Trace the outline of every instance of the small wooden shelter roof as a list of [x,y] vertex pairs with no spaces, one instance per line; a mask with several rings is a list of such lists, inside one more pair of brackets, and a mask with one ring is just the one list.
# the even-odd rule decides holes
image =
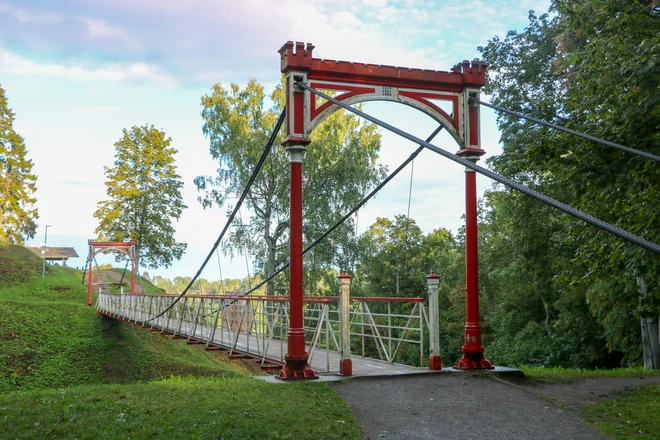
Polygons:
[[[52,247],[48,246],[50,247],[46,247],[46,252],[45,259],[50,260],[59,260],[71,258],[78,258],[79,256],[73,247]],[[42,258],[42,247],[28,247],[29,251],[30,250]]]

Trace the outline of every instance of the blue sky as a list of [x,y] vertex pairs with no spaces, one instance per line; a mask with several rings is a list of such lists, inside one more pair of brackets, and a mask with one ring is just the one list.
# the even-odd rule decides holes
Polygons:
[[[105,198],[103,167],[113,164],[114,146],[123,128],[150,123],[165,131],[179,151],[176,164],[185,184],[183,193],[188,209],[176,225],[178,241],[188,242],[187,254],[170,268],[149,272],[170,277],[194,274],[223,226],[226,216],[219,210],[201,210],[192,180],[196,175],[213,174],[216,168],[208,152],[208,142],[201,133],[200,98],[215,82],[244,84],[254,77],[269,90],[280,81],[278,48],[288,40],[315,43],[314,57],[446,70],[461,60],[478,57],[477,47],[496,35],[503,37],[509,29],[523,30],[530,8],[542,14],[548,7],[548,0],[494,1],[342,0],[248,0],[237,2],[226,0],[42,0],[0,1],[0,82],[16,115],[15,129],[23,136],[39,177],[37,197],[40,215],[38,234],[29,244],[43,244],[44,226],[49,223],[48,245],[74,246],[81,257],[70,264],[83,265],[87,238],[94,238],[96,203]],[[426,233],[440,226],[456,231],[460,227],[464,204],[462,167],[425,151],[415,163],[411,214]],[[362,231],[379,216],[391,217],[407,212],[409,171],[405,171],[359,213],[359,224]],[[390,103],[368,103],[365,110],[423,139],[436,128],[430,119],[415,110]],[[384,132],[380,161],[393,169],[411,153],[414,145]],[[500,153],[494,113],[482,110],[482,141],[489,155]],[[233,262],[223,258],[222,267],[224,277],[244,277],[247,271],[243,258]],[[454,152],[456,145],[448,135],[439,136],[435,144]],[[201,276],[218,279],[217,263],[210,265]],[[480,192],[490,185],[486,178],[479,177]]]

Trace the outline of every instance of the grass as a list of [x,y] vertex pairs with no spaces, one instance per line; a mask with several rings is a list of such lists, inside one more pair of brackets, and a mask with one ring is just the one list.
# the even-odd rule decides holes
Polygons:
[[55,438],[95,439],[100,438],[178,438],[201,439],[360,439],[360,429],[342,400],[325,384],[271,384],[251,379],[235,379],[177,379],[128,386],[122,385],[85,386],[66,390],[47,390],[8,394],[0,397],[0,424],[4,425],[4,436],[14,439]]
[[[112,268],[102,270],[106,274],[108,281],[108,287],[111,293],[120,293],[122,286],[125,293],[130,291],[131,271],[127,269],[125,273],[123,268]],[[136,291],[141,291],[140,288],[144,286],[144,291],[149,294],[163,294],[165,291],[147,281],[143,277],[136,274],[135,281]],[[122,275],[124,276],[122,282]]]
[[360,438],[360,430],[349,408],[326,384],[271,384],[245,377],[254,370],[228,360],[225,353],[207,352],[200,346],[192,346],[128,324],[106,318],[87,305],[87,290],[79,270],[47,265],[46,278],[41,278],[42,259],[20,246],[0,245],[0,424],[3,438],[22,439],[45,438],[174,438],[275,439]]
[[588,416],[588,421],[594,424],[603,432],[612,438],[617,439],[656,439],[660,437],[660,385],[638,387],[622,398],[583,408]]
[[128,383],[139,381],[163,379],[172,376],[186,376],[207,377],[211,376],[238,377],[244,376],[250,373],[260,372],[255,363],[252,369],[246,369],[244,364],[229,360],[227,354],[223,352],[207,352],[201,347],[197,345],[188,345],[182,341],[176,341],[145,329],[128,325],[111,319],[103,318],[107,324],[107,332],[113,343],[108,357],[112,360],[107,363],[105,372],[106,382],[115,383]]
[[81,282],[82,274],[78,270],[56,266],[47,266],[46,278],[41,278],[41,259],[21,246],[0,245],[0,350],[0,392],[105,383],[126,383],[159,379],[171,376],[244,376],[250,372],[236,363],[230,363],[224,354],[206,352],[200,347],[187,345],[127,324],[109,319],[97,314],[94,308],[86,306],[87,290]]
[[584,369],[567,369],[560,367],[546,367],[524,366],[519,368],[528,378],[536,382],[547,383],[568,383],[578,381],[583,379],[601,377],[636,377],[656,375],[660,375],[660,370],[651,370],[640,367],[619,368],[611,369],[598,369],[594,370]]

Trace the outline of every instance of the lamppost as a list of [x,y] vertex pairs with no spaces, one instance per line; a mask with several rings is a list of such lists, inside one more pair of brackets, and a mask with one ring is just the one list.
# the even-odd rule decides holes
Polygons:
[[46,256],[47,240],[47,236],[48,228],[52,226],[50,225],[46,225],[45,228],[45,239],[44,246],[42,252],[43,259],[42,270],[42,280],[45,276]]

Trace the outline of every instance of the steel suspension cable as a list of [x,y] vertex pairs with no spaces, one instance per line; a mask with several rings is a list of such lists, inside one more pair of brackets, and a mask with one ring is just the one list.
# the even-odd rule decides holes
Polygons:
[[627,152],[659,162],[660,162],[660,157],[651,153],[639,150],[606,140],[587,134],[566,128],[522,113],[500,107],[493,104],[470,98],[469,103],[476,103],[492,109],[537,123],[557,130],[613,148]]
[[127,259],[124,270],[123,270],[121,278],[119,283],[120,287],[122,286],[126,271],[127,271],[127,267],[130,260]]
[[311,87],[305,83],[297,82],[298,86],[333,103],[390,131],[415,143],[422,145],[428,149],[485,176],[536,199],[544,203],[616,236],[650,251],[660,254],[660,245],[649,241],[638,236],[583,212],[512,180],[493,172],[474,163],[433,145],[389,124],[350,106],[322,92]]
[[[250,291],[251,287],[251,277],[248,259],[248,251],[247,242],[245,242],[244,245],[245,259],[247,275],[248,288]],[[241,223],[241,226],[243,226],[243,221],[241,212],[239,210],[239,219]]]
[[224,290],[224,284],[221,266],[220,261],[219,252],[217,248],[216,249],[215,251],[218,265],[220,280],[220,284],[221,292],[225,291]]
[[229,217],[223,229],[214,244],[212,248],[199,269],[187,286],[177,298],[167,307],[157,315],[144,322],[146,323],[158,318],[163,315],[168,311],[186,294],[197,279],[213,255],[230,226],[237,213],[240,209],[253,183],[267,158],[285,119],[286,111],[283,109],[275,125],[268,141],[261,156],[246,185],[237,203]]
[[409,187],[408,204],[407,209],[406,228],[404,238],[403,258],[400,264],[401,270],[401,274],[397,273],[397,295],[399,295],[400,282],[400,278],[403,278],[405,275],[405,267],[407,255],[407,249],[408,239],[410,224],[410,215],[411,203],[412,191],[414,172],[414,159],[411,163],[411,170]]
[[[325,232],[311,243],[308,247],[303,250],[302,254],[304,255],[312,249],[344,222],[353,214],[359,210],[363,206],[378,192],[412,161],[416,158],[419,153],[425,148],[421,144],[416,150],[376,187],[359,203],[350,211]],[[285,270],[290,264],[286,263],[265,279],[258,285],[245,294],[248,295],[268,282]],[[427,139],[427,141],[432,141],[443,128],[442,126],[438,126],[434,131]]]

